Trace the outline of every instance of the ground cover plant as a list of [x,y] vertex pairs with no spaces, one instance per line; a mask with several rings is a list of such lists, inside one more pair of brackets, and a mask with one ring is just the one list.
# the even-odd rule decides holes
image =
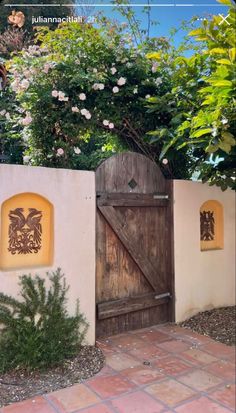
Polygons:
[[88,325],[83,314],[80,313],[78,304],[75,316],[68,315],[66,307],[66,296],[68,289],[63,275],[60,269],[48,275],[50,286],[47,290],[44,279],[37,276],[23,275],[20,280],[21,291],[19,300],[0,292],[0,323],[1,327],[0,344],[0,373],[16,368],[20,368],[28,370],[43,369],[59,364],[65,360],[77,355],[80,349],[86,333]]

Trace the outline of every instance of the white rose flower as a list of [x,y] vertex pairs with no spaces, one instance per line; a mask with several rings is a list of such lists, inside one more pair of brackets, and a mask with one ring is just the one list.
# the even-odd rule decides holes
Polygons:
[[98,85],[98,89],[101,90],[105,89],[104,88],[104,84],[103,83],[99,83]]
[[53,97],[58,97],[58,91],[57,90],[53,90],[51,94]]
[[97,73],[98,71],[95,67],[93,70],[94,73]]
[[113,92],[114,93],[118,93],[119,91],[119,89],[116,85],[115,88],[114,86],[112,90]]
[[26,155],[24,156],[23,157],[24,164],[25,162],[26,164],[29,163],[30,159],[31,159],[30,156]]
[[163,164],[166,165],[168,164],[168,159],[164,158],[162,161]]
[[22,118],[21,124],[24,126],[28,126],[32,121],[32,116],[31,118],[30,114],[26,114],[26,116],[23,120]]
[[118,70],[114,67],[111,68],[111,73],[114,75],[117,71]]
[[84,93],[80,93],[79,95],[79,99],[83,101],[84,100],[86,100],[86,95]]
[[148,94],[144,97],[147,99],[149,99],[151,97],[150,94]]
[[0,115],[3,116],[6,114],[6,110],[5,109],[1,111],[0,110]]
[[50,65],[46,63],[44,66],[43,70],[42,71],[47,74],[50,68]]
[[86,119],[91,119],[91,113],[89,112],[87,112],[85,116]]
[[24,70],[23,72],[24,76],[28,79],[30,76],[31,78],[31,74],[30,70]]
[[114,128],[114,124],[112,122],[110,123],[109,123],[108,127],[109,125],[109,129],[113,129]]
[[74,106],[71,108],[72,112],[77,112],[78,113],[79,112],[79,108],[76,106]]
[[215,137],[217,136],[218,132],[217,128],[214,127],[212,130],[212,136]]
[[155,82],[158,87],[161,83],[162,85],[162,79],[160,77],[156,79]]
[[57,149],[57,156],[63,156],[64,154],[64,150],[62,148],[58,148],[60,149]]
[[152,73],[155,73],[157,70],[158,63],[156,62],[154,63],[153,64],[151,69]]
[[61,101],[67,101],[70,99],[67,97],[65,97],[65,93],[61,91],[59,91],[58,94],[58,100]]
[[19,80],[17,79],[15,80],[11,83],[12,90],[15,92],[17,92],[19,88]]
[[79,147],[74,147],[74,153],[78,155],[82,152],[81,151]]
[[83,108],[85,109],[83,109],[80,111],[83,116],[87,116],[85,115],[89,113],[87,109]]
[[223,124],[227,124],[228,123],[228,119],[224,118],[225,119],[222,119],[221,123]]
[[109,121],[107,120],[103,120],[103,124],[104,126],[108,126],[109,125]]
[[22,80],[22,81],[20,85],[21,88],[25,90],[27,90],[30,84],[28,80],[26,79]]
[[118,85],[121,86],[125,84],[126,82],[126,78],[122,77],[120,77],[117,82]]
[[99,89],[99,85],[100,84],[96,83],[91,87],[95,90],[98,90]]

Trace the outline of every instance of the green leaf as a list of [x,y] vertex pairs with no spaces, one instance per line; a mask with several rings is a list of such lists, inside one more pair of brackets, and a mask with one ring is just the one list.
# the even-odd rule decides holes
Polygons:
[[209,153],[213,153],[215,152],[219,149],[219,145],[218,144],[214,145],[211,145],[211,144],[207,146],[205,150],[207,150],[205,151]]
[[146,58],[151,59],[160,60],[161,58],[161,53],[157,52],[151,52],[153,53],[148,53],[146,54]]
[[236,143],[234,136],[229,132],[223,132],[222,134],[223,142],[224,142],[232,146],[234,146]]
[[224,152],[229,153],[231,149],[231,145],[230,144],[223,141],[220,141],[219,144],[219,148],[223,150]]
[[214,98],[212,95],[210,95],[206,98],[208,99],[205,99],[202,103],[202,107],[204,105],[208,105],[214,102],[215,99]]
[[219,87],[224,86],[232,86],[232,82],[228,80],[218,80],[220,81],[216,81],[215,80],[214,85]]
[[178,136],[174,136],[176,137],[173,137],[173,139],[167,143],[166,143],[162,149],[161,153],[159,157],[160,161],[163,158],[171,146],[173,146],[178,139]]
[[160,131],[158,130],[153,131],[147,132],[147,135],[155,136],[159,136],[160,135]]
[[226,59],[220,59],[216,61],[216,62],[220,64],[231,65],[232,64],[230,60]]
[[201,28],[199,28],[194,30],[193,30],[187,35],[192,36],[196,36],[200,35],[205,34],[205,30]]
[[206,141],[203,139],[195,139],[193,140],[189,140],[183,143],[177,147],[178,150],[183,148],[184,147],[188,145],[196,145],[198,143],[202,143]]
[[229,52],[229,56],[232,62],[234,62],[236,57],[236,48],[234,47],[230,49]]
[[227,49],[219,48],[214,48],[210,50],[210,54],[225,54],[227,53]]
[[201,137],[201,136],[212,132],[212,128],[206,128],[198,130],[192,134],[191,133],[191,137],[195,138],[196,136],[196,138]]

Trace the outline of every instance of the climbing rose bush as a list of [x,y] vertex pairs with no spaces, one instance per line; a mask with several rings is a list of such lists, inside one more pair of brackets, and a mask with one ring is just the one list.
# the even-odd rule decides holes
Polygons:
[[[161,94],[171,87],[171,74],[166,67],[159,69],[155,62],[146,58],[149,46],[147,41],[144,45],[135,46],[129,33],[124,33],[122,28],[107,23],[98,29],[86,23],[62,24],[54,31],[44,28],[39,29],[37,36],[38,45],[30,46],[7,64],[11,75],[10,89],[15,93],[19,108],[11,115],[12,127],[21,127],[26,149],[24,156],[25,164],[75,168],[81,165],[84,143],[92,141],[101,148],[101,152],[113,152],[124,149],[138,150],[155,160],[158,159],[160,151],[157,145],[150,149],[144,138],[147,131],[156,127],[156,123],[165,122],[165,116],[159,117],[153,115],[146,105],[148,98]],[[166,41],[157,40],[156,45],[159,49],[167,47]],[[150,47],[153,49],[155,42],[152,38]]]

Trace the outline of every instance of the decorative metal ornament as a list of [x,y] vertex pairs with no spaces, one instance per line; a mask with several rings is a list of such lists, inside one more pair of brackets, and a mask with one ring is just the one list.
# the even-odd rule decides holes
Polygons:
[[212,211],[204,211],[200,212],[200,225],[201,241],[210,241],[214,240],[215,230],[215,225],[214,212]]
[[8,250],[12,255],[19,254],[26,254],[37,253],[41,249],[42,235],[42,226],[41,224],[42,212],[34,208],[29,208],[28,210],[29,212],[27,216],[23,215],[24,209],[22,208],[17,208],[9,212],[9,216],[10,222],[8,232],[9,237],[8,246],[9,244]]
[[8,22],[14,26],[15,27],[22,28],[24,26],[25,20],[25,16],[23,12],[19,11],[12,11],[12,14],[8,16]]

